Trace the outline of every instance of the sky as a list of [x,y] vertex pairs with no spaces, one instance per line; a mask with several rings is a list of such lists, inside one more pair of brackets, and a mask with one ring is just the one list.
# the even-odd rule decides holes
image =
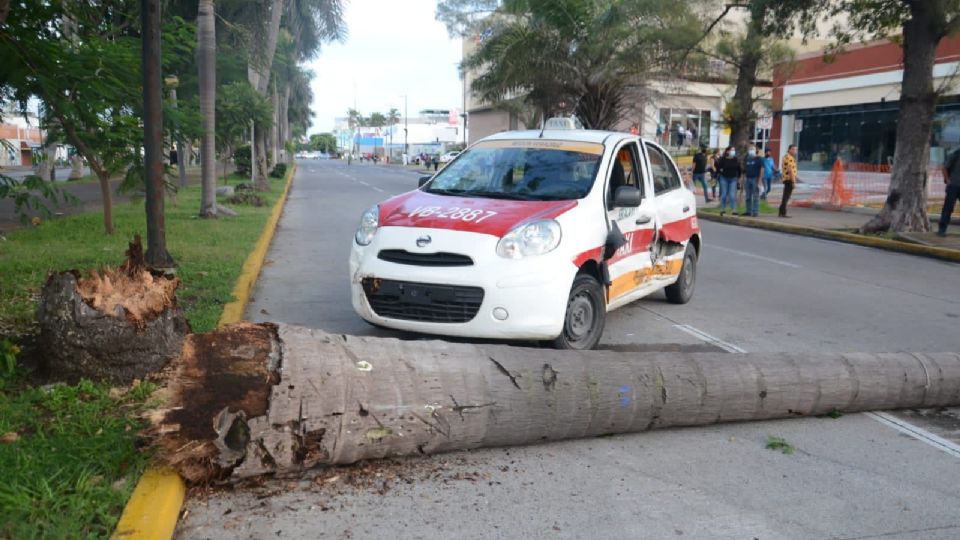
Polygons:
[[306,66],[316,74],[312,84],[314,95],[313,110],[315,114],[309,134],[333,130],[334,118],[345,116],[356,100],[356,108],[365,116],[378,111],[385,114],[392,106],[404,115],[404,95],[407,95],[407,112],[411,117],[424,108],[445,109],[462,108],[462,84],[458,76],[457,66],[461,60],[461,43],[459,38],[451,39],[444,25],[435,19],[436,0],[346,0],[344,17],[348,34],[344,42],[324,45],[316,59]]

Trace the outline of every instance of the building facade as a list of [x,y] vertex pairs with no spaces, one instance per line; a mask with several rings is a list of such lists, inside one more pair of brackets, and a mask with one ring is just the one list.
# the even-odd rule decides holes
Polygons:
[[0,167],[31,167],[35,157],[39,157],[42,152],[43,134],[39,128],[36,116],[29,114],[25,116],[19,112],[8,111],[3,114],[3,123],[0,123]]
[[333,135],[337,138],[340,151],[353,151],[363,154],[373,154],[399,159],[405,149],[412,155],[424,153],[431,154],[443,153],[452,147],[465,142],[469,136],[465,133],[463,118],[458,109],[428,109],[419,112],[416,117],[400,118],[396,124],[377,128],[365,126],[351,129],[347,117],[339,117],[335,119]]
[[[799,169],[814,174],[829,170],[838,158],[849,167],[881,173],[888,172],[893,160],[903,67],[901,47],[888,39],[848,47],[845,52],[831,57],[819,51],[800,56],[790,71],[778,70],[774,91],[774,108],[778,111],[774,119],[772,146],[779,157],[790,144],[798,144]],[[934,86],[942,91],[936,110],[930,149],[931,169],[937,169],[952,149],[960,146],[960,97],[955,80],[960,72],[960,36],[944,39],[938,49],[934,71]]]

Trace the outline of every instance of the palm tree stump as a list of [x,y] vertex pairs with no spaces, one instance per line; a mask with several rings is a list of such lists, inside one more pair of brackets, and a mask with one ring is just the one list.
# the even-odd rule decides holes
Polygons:
[[429,454],[482,447],[516,445],[671,427],[885,409],[960,405],[960,354],[790,354],[662,353],[634,354],[600,351],[586,353],[503,346],[345,336],[305,328],[242,323],[209,334],[188,336],[181,357],[173,363],[164,396],[167,408],[154,415],[163,460],[193,482],[299,472],[312,466],[342,464],[383,457]]

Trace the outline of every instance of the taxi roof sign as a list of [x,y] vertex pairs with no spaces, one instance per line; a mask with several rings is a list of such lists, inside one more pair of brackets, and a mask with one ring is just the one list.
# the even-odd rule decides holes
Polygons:
[[544,126],[545,129],[558,130],[573,130],[578,129],[578,126],[574,119],[569,117],[554,117],[546,120]]

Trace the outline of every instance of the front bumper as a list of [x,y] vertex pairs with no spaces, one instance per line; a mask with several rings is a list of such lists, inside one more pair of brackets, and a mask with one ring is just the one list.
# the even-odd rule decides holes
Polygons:
[[[363,319],[378,325],[408,331],[451,336],[499,339],[552,339],[561,334],[569,290],[578,269],[558,249],[545,255],[517,260],[508,260],[495,255],[498,238],[484,234],[436,229],[397,227],[385,227],[380,229],[370,246],[359,246],[354,242],[350,259],[351,291],[353,308]],[[413,285],[435,285],[482,289],[482,300],[474,316],[465,322],[432,322],[389,317],[377,313],[364,290],[365,279],[369,292],[372,282],[402,282]],[[401,264],[380,260],[376,255],[383,249],[402,249],[416,253],[459,253],[468,255],[474,260],[471,266],[435,267]],[[427,248],[416,248],[416,239],[427,234],[433,239]],[[505,310],[508,316],[502,320],[494,316],[494,310]],[[397,288],[391,283],[391,292]]]

